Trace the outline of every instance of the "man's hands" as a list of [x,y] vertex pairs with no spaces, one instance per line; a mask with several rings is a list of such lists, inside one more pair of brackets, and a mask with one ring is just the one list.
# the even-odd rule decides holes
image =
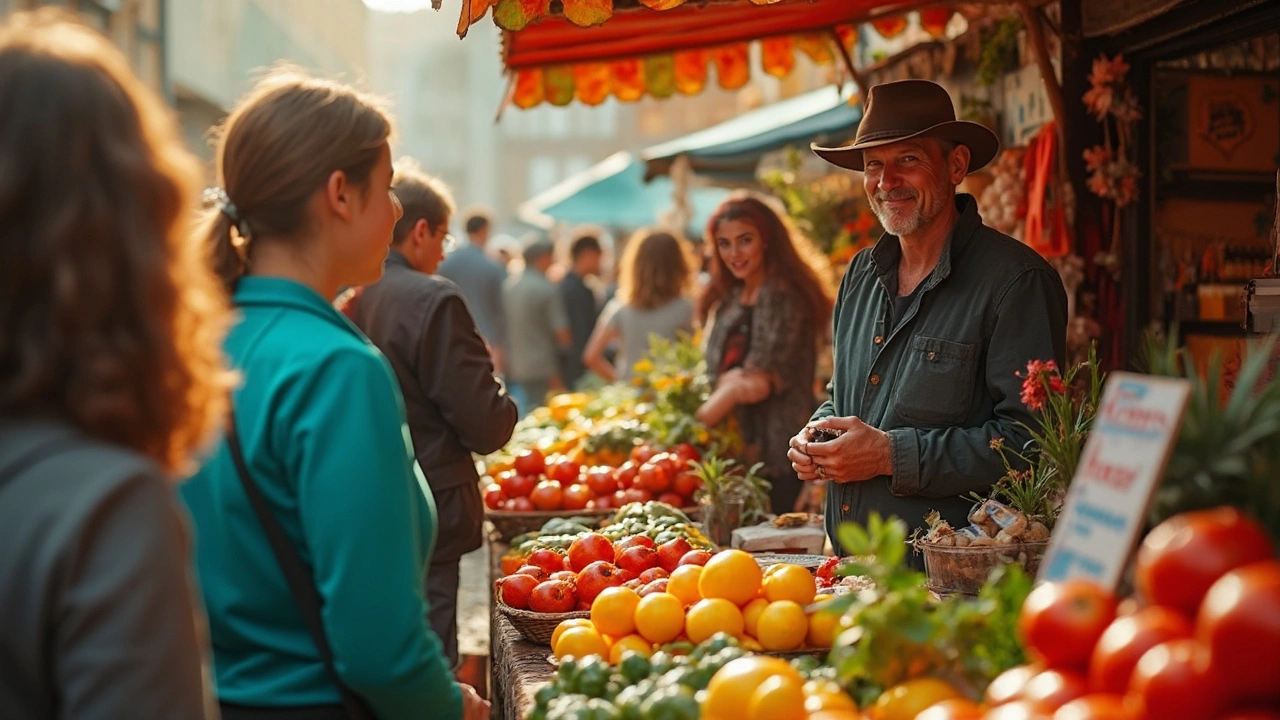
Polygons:
[[460,687],[462,692],[463,702],[464,720],[487,720],[490,716],[490,702],[481,698],[474,688],[469,685],[460,683]]
[[[868,425],[856,417],[831,417],[810,423],[791,439],[788,456],[800,480],[826,479],[841,482],[857,482],[892,474],[892,448],[888,434]],[[844,431],[837,439],[824,442],[808,442],[807,436],[810,426]]]

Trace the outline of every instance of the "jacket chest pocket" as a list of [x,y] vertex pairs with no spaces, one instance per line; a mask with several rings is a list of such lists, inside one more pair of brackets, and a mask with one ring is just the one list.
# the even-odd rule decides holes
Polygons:
[[976,344],[956,342],[919,335],[913,337],[899,376],[895,384],[894,410],[904,418],[925,425],[939,426],[958,425],[967,418],[974,390],[974,375],[978,349]]

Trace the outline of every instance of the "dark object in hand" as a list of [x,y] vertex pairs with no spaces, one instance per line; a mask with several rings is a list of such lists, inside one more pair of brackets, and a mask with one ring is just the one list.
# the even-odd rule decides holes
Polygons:
[[841,433],[836,430],[826,428],[812,427],[808,429],[807,442],[827,442],[837,439]]

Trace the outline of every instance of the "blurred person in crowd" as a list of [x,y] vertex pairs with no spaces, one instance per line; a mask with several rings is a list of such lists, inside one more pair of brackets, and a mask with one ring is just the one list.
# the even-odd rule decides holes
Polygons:
[[183,147],[172,113],[130,70],[128,60],[106,39],[63,13],[46,10],[13,15],[0,28],[0,195],[0,534],[0,713],[6,719],[197,720],[217,717],[201,671],[207,633],[190,578],[190,535],[172,485],[191,471],[194,458],[215,438],[235,376],[225,368],[220,347],[231,313],[200,248],[189,241],[189,207],[198,190],[199,164]]
[[504,288],[504,307],[509,326],[508,380],[519,386],[522,400],[521,415],[544,404],[548,393],[564,389],[560,366],[562,353],[567,351],[572,340],[567,313],[561,293],[546,275],[553,262],[554,245],[546,239],[536,237],[523,249],[524,268],[520,274],[509,278]]
[[517,260],[521,258],[522,248],[519,240],[507,234],[497,234],[488,240],[486,247],[489,256],[503,268],[509,275]]
[[391,119],[375,100],[346,86],[282,67],[263,78],[233,110],[217,134],[217,187],[208,193],[214,205],[204,227],[213,261],[241,316],[224,347],[245,383],[234,395],[226,441],[181,491],[197,527],[196,559],[214,646],[214,665],[224,720],[255,720],[278,717],[416,719],[424,715],[471,720],[488,716],[488,705],[471,688],[455,683],[442,643],[430,627],[422,580],[438,534],[435,503],[414,457],[395,374],[381,352],[330,304],[340,287],[369,285],[379,279],[401,210],[392,190]]
[[507,322],[503,301],[503,285],[507,277],[506,268],[486,254],[492,222],[487,211],[476,209],[468,212],[464,221],[467,242],[448,254],[435,273],[450,280],[460,288],[482,336],[488,344],[493,364],[500,374],[506,373]]
[[403,159],[396,164],[393,191],[402,208],[382,278],[366,287],[351,318],[388,359],[399,381],[416,458],[430,485],[439,518],[438,541],[431,559],[426,588],[433,628],[444,644],[446,655],[454,668],[458,668],[457,603],[460,557],[482,545],[483,506],[473,453],[486,455],[500,449],[510,438],[517,419],[517,406],[495,378],[489,355],[458,287],[447,279],[432,276],[453,239],[448,233],[449,220],[455,208],[449,188],[440,180],[421,171],[411,160]]
[[812,425],[840,433],[834,440],[809,442],[808,428],[797,424],[790,457],[800,478],[832,480],[824,521],[837,553],[842,551],[836,529],[843,521],[865,523],[871,512],[898,516],[917,527],[931,510],[952,524],[966,524],[973,493],[986,493],[1005,470],[1001,455],[990,448],[995,440],[1022,449],[1036,420],[1021,399],[1021,373],[1031,360],[1054,360],[1062,368],[1066,354],[1067,298],[1060,274],[1032,248],[983,224],[974,197],[956,190],[965,177],[992,162],[999,150],[999,138],[982,124],[956,120],[953,102],[944,87],[925,80],[905,80],[872,86],[854,144],[813,150],[833,165],[862,173],[866,197],[886,232],[872,248],[858,254],[845,272],[835,313],[831,397],[812,414]]
[[736,194],[720,205],[708,222],[705,241],[712,249],[709,280],[698,297],[697,318],[705,326],[704,341],[708,374],[715,390],[697,413],[698,420],[714,425],[731,412],[735,413],[752,461],[765,462],[764,476],[772,482],[771,498],[774,512],[788,512],[799,506],[802,485],[787,456],[791,436],[807,422],[815,403],[813,392],[819,343],[828,333],[832,308],[831,271],[825,257],[791,225],[785,215],[755,195]]
[[574,388],[586,369],[583,363],[583,353],[601,311],[595,292],[587,283],[587,279],[598,277],[602,268],[603,251],[599,240],[594,234],[586,233],[575,238],[570,245],[571,265],[558,285],[568,315],[571,338],[571,342],[562,364],[562,380],[566,388]]
[[[647,355],[651,336],[674,338],[678,332],[693,330],[694,304],[687,296],[690,287],[691,273],[690,253],[684,241],[667,232],[648,229],[637,232],[625,246],[619,268],[619,294],[605,307],[583,354],[583,363],[608,382],[630,379],[633,365]],[[605,349],[613,342],[620,344],[613,364],[605,359]]]

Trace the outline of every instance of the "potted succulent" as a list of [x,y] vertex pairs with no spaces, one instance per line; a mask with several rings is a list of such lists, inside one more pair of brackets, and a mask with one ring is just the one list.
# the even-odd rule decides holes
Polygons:
[[976,594],[994,567],[1014,562],[1033,575],[1038,568],[1098,409],[1105,376],[1098,364],[1096,353],[1092,348],[1088,359],[1062,374],[1054,361],[1031,360],[1024,374],[1021,401],[1036,415],[1035,427],[1024,426],[1031,438],[1024,448],[1010,447],[1001,437],[991,441],[991,450],[1001,455],[1006,471],[985,498],[974,493],[975,504],[968,517],[971,526],[956,529],[933,512],[926,520],[930,530],[915,542],[923,554],[931,588],[940,593]]
[[758,474],[764,463],[759,463],[745,469],[734,460],[709,455],[702,462],[690,461],[690,467],[700,481],[701,486],[697,498],[703,509],[703,520],[711,540],[721,547],[728,547],[731,543],[733,530],[743,526],[755,524],[767,518],[769,507],[768,492],[772,485]]

